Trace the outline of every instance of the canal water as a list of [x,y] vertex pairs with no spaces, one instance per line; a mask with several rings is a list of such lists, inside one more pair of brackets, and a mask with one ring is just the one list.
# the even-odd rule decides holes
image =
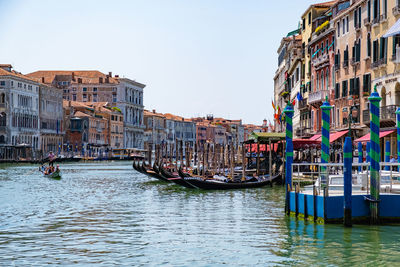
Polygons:
[[97,265],[112,266],[116,265],[135,266],[215,266],[324,265],[338,266],[347,265],[379,265],[391,263],[396,264],[400,261],[400,226],[382,226],[378,227],[358,226],[346,230],[340,225],[318,225],[288,218],[283,215],[284,192],[282,187],[227,191],[201,191],[182,188],[178,186],[155,181],[135,172],[128,162],[62,164],[63,178],[59,180],[48,179],[41,176],[33,165],[13,166],[0,164],[0,266],[18,266],[55,264],[70,265]]

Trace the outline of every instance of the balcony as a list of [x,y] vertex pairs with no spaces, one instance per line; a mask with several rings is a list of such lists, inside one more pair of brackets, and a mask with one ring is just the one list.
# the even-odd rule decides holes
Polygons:
[[0,132],[6,132],[7,128],[6,126],[0,126]]
[[382,58],[380,59],[379,59],[371,64],[372,69],[373,68],[377,68],[381,66],[384,66],[385,65],[387,61],[386,58]]
[[358,60],[354,57],[351,59],[351,65],[354,66],[360,64],[360,61]]
[[318,103],[322,104],[322,102],[326,99],[327,95],[329,98],[329,90],[321,90],[319,91],[313,92],[309,94],[309,98],[308,103],[312,105],[314,104],[318,104]]
[[315,69],[318,69],[326,66],[329,65],[329,55],[326,53],[312,60]]
[[400,64],[400,47],[396,47],[396,53],[392,55],[391,61],[396,64]]
[[6,108],[6,104],[4,103],[0,103],[0,108]]
[[395,6],[392,10],[393,15],[396,16],[400,15],[400,6]]
[[300,127],[296,129],[295,134],[295,135],[299,137],[303,137],[311,135],[311,129],[308,127]]
[[373,18],[372,22],[372,26],[377,26],[380,22],[380,16],[375,17],[377,18]]
[[307,98],[300,100],[299,103],[299,110],[306,109],[308,106]]
[[367,27],[371,25],[371,22],[370,17],[369,19],[368,17],[364,19],[364,25]]
[[387,21],[387,14],[381,14],[380,17],[380,22],[384,22]]
[[348,58],[347,60],[344,60],[343,63],[343,68],[347,68],[349,64]]
[[[380,113],[381,127],[395,127],[396,125],[396,115],[395,113],[399,105],[388,105],[390,106],[386,106],[380,107]],[[363,113],[363,123],[365,124],[369,124],[370,122],[370,110],[364,110]]]

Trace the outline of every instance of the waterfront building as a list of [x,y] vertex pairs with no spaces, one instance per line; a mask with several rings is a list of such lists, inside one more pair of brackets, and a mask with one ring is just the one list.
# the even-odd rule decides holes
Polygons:
[[[289,32],[287,36],[283,38],[277,52],[278,52],[278,68],[275,73],[274,80],[274,103],[277,110],[275,111],[277,114],[281,114],[284,108],[289,101],[297,100],[298,93],[301,93],[302,83],[301,74],[303,71],[302,57],[301,36],[296,33],[299,31]],[[300,127],[300,109],[296,107],[293,121],[294,129],[304,129]],[[279,131],[284,131],[285,126],[281,119],[282,118],[275,118],[275,128]],[[300,136],[306,133],[303,131],[297,131],[296,135]],[[295,103],[299,108],[300,103]]]
[[144,149],[148,149],[150,144],[154,148],[155,145],[159,145],[164,143],[167,140],[166,135],[167,134],[165,128],[165,118],[162,113],[157,113],[156,110],[148,111],[149,110],[144,110],[144,127],[145,125],[144,134]]
[[[332,112],[333,129],[338,131],[348,129],[350,122],[352,125],[352,133],[355,137],[359,137],[368,132],[367,125],[369,126],[369,113],[367,119],[363,114],[364,110],[368,109],[368,97],[371,91],[371,31],[370,24],[368,19],[370,10],[368,7],[368,1],[360,0],[358,1],[339,1],[332,9],[333,16],[331,26],[335,28],[336,45],[335,46],[335,64],[334,62],[335,74],[334,105]],[[351,110],[356,110],[357,116],[352,118],[352,122],[348,121]]]
[[168,113],[162,115],[165,117],[165,126],[167,142],[172,144],[176,140],[183,141],[183,143],[188,145],[193,146],[196,141],[196,124],[190,120],[186,119],[185,118]]
[[309,108],[311,108],[311,134],[320,134],[322,126],[321,123],[322,116],[321,107],[322,103],[328,98],[330,100],[334,99],[335,72],[334,68],[335,50],[335,31],[334,27],[331,27],[331,20],[332,10],[328,9],[325,13],[313,20],[313,28],[315,29],[311,36],[311,40],[308,44],[307,48],[311,53],[311,70],[310,91],[308,93],[308,100]]
[[39,90],[40,94],[39,96],[40,102],[39,100],[40,134],[40,148],[44,156],[45,155],[52,150],[55,154],[57,152],[59,147],[63,144],[63,139],[65,132],[63,126],[64,125],[63,100],[62,91],[52,86],[40,83]]
[[299,34],[301,34],[302,42],[302,71],[301,76],[302,82],[301,86],[302,100],[298,102],[298,107],[300,111],[300,129],[297,136],[302,137],[308,136],[312,134],[313,119],[312,116],[312,109],[310,105],[308,105],[309,95],[313,90],[312,85],[312,74],[311,65],[312,55],[309,49],[309,43],[312,39],[312,35],[316,29],[315,24],[312,22],[326,12],[337,1],[328,1],[330,2],[317,3],[309,6],[309,7],[301,16],[301,24]]
[[[391,0],[382,0],[378,1],[367,1],[367,5],[369,12],[365,21],[370,29],[370,58],[372,73],[372,89],[376,86],[379,94],[382,98],[380,105],[380,126],[382,131],[392,132],[381,139],[381,151],[384,151],[384,145],[386,141],[390,141],[391,153],[395,156],[397,147],[395,127],[396,127],[396,116],[395,112],[400,105],[400,32],[398,28],[400,16],[400,5],[399,1]],[[366,108],[363,112],[365,123],[369,125],[369,118],[367,114],[370,108]],[[384,35],[390,31],[394,34],[386,38]]]
[[40,147],[39,100],[39,88],[40,84],[34,79],[33,79],[13,70],[12,66],[8,64],[1,64],[0,67],[0,144],[6,145],[18,145],[25,144],[31,146],[34,150],[38,150]]
[[121,78],[117,75],[113,76],[111,71],[107,75],[99,71],[95,70],[93,71],[38,71],[28,74],[29,77],[40,79],[42,83],[54,86],[62,90],[64,100],[83,102],[106,102],[113,107],[118,107],[124,115],[124,148],[143,148],[143,134],[144,130],[143,121],[143,89],[145,85],[126,78]]
[[118,82],[117,89],[117,93],[116,106],[121,110],[124,115],[124,148],[143,148],[144,144],[143,139],[144,129],[145,127],[143,121],[144,104],[143,101],[143,90],[146,85],[127,78],[122,78],[117,75],[116,74],[115,78]]

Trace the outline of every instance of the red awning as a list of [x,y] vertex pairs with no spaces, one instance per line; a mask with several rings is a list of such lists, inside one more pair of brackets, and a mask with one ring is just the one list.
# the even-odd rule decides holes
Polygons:
[[[361,138],[356,139],[355,142],[369,142],[370,140],[370,133],[366,134],[366,135],[361,137]],[[390,130],[386,131],[380,131],[380,135],[379,133],[380,138],[384,137],[394,132],[396,130]]]
[[[346,131],[342,131],[333,133],[330,134],[330,138],[329,139],[330,143],[332,143],[341,137],[348,133],[348,130],[344,130]],[[316,140],[318,141],[322,141],[322,137],[321,137]]]
[[317,134],[308,139],[311,140],[318,140],[316,139],[321,138],[321,134]]
[[308,139],[293,139],[293,149],[296,150],[302,148],[315,147],[319,147],[321,143],[320,141]]

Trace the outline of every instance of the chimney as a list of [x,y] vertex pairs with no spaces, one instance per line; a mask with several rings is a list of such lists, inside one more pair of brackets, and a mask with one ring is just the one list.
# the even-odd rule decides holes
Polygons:
[[112,72],[109,72],[108,76],[109,74],[109,77],[112,77]]
[[155,115],[156,111],[154,108],[152,111]]
[[78,83],[82,83],[82,79],[80,78],[78,78]]
[[44,83],[45,83],[45,77],[42,77],[41,82]]
[[115,75],[115,78],[119,78],[119,75]]
[[76,73],[72,72],[72,81],[75,81],[75,74]]
[[102,84],[103,82],[103,77],[99,77],[99,83]]

